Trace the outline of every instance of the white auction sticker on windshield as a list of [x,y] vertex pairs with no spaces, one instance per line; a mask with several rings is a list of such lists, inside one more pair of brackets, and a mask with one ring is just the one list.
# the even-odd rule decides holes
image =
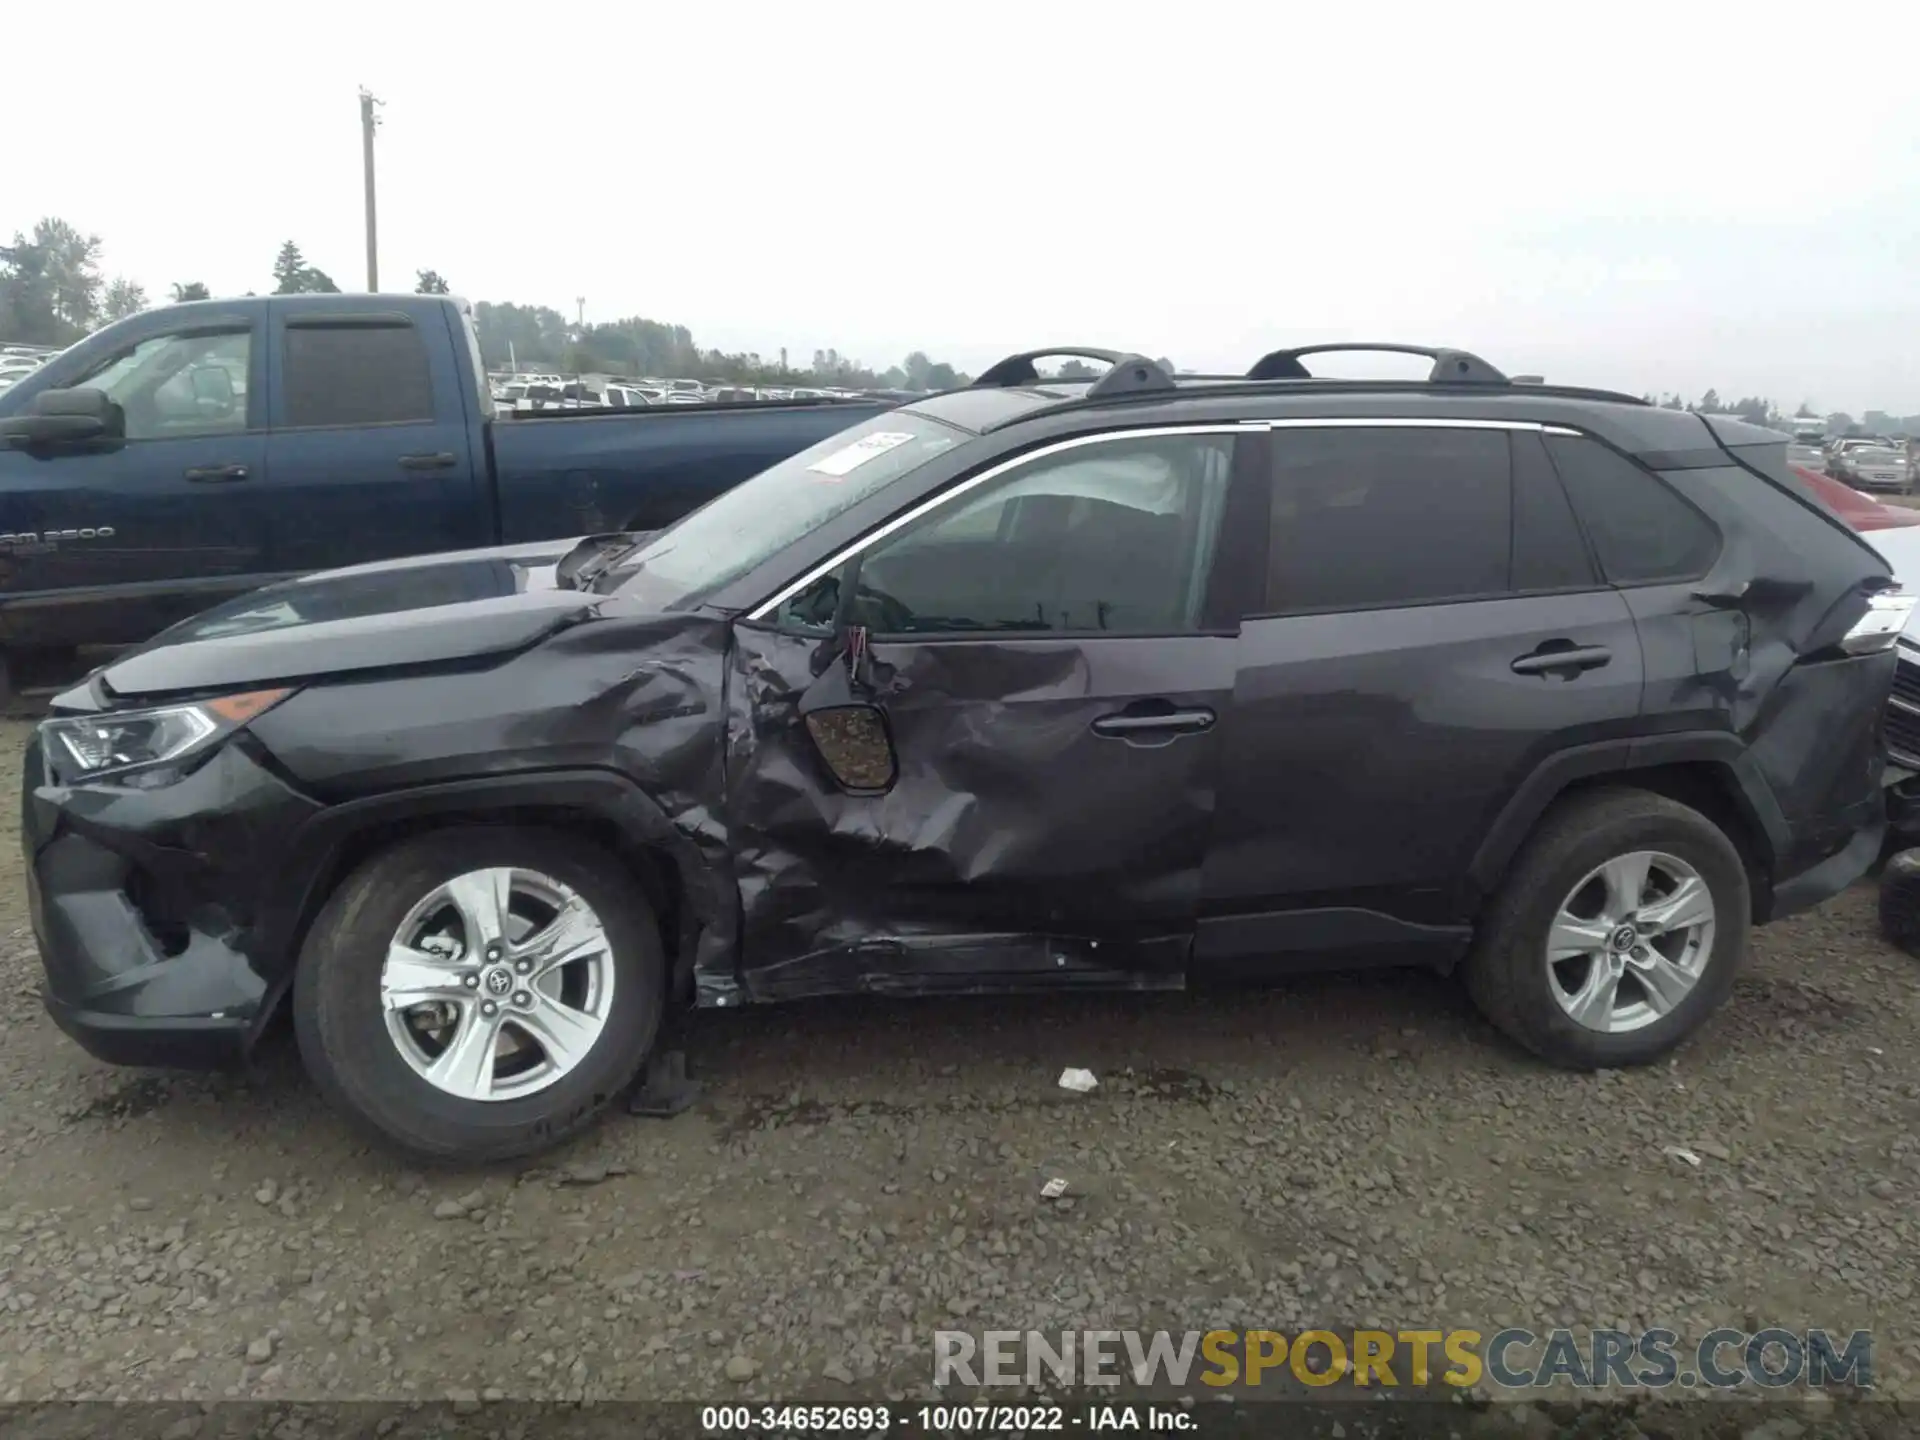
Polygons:
[[877,432],[861,438],[827,455],[808,467],[809,472],[837,478],[844,477],[860,465],[913,439],[913,434],[904,432]]

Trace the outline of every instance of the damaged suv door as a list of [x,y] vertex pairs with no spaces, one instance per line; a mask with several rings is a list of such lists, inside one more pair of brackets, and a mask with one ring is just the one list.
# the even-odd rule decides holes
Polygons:
[[783,599],[763,621],[737,624],[733,677],[748,724],[729,744],[728,807],[743,901],[742,982],[756,999],[858,989],[913,992],[1183,983],[1215,805],[1218,751],[1234,684],[1240,592],[1248,579],[1225,522],[1252,480],[1236,463],[1256,453],[1239,428],[1215,427],[1077,436],[964,479],[881,529]]

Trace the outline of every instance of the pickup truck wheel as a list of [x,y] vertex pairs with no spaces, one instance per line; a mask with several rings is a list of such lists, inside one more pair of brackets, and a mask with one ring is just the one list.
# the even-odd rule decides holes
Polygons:
[[652,1047],[663,1009],[665,963],[656,916],[629,875],[606,853],[560,832],[490,828],[445,830],[406,841],[364,863],[333,895],[309,933],[296,973],[292,1005],[300,1051],[318,1086],[349,1118],[391,1146],[428,1161],[478,1163],[524,1155],[558,1143],[584,1128],[632,1082]]
[[1647,791],[1615,790],[1592,793],[1556,806],[1543,820],[1484,913],[1464,971],[1471,996],[1489,1020],[1516,1041],[1552,1063],[1578,1070],[1646,1064],[1666,1054],[1699,1027],[1728,995],[1747,948],[1751,902],[1745,866],[1735,846],[1718,826],[1695,810]]

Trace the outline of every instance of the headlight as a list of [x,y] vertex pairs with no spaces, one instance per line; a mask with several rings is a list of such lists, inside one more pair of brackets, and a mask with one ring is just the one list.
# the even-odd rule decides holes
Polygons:
[[62,783],[92,781],[178,762],[206,749],[293,693],[289,687],[236,694],[192,704],[49,720],[40,725],[43,753]]
[[1910,591],[1894,590],[1877,593],[1870,597],[1868,610],[1841,641],[1841,648],[1849,654],[1864,654],[1880,652],[1894,647],[1913,613],[1920,596]]

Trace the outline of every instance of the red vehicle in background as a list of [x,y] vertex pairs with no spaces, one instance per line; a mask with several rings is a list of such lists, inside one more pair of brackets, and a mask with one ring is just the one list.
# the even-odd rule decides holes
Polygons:
[[1886,504],[1827,475],[1794,464],[1791,469],[1819,499],[1857,531],[1863,532],[1920,525],[1920,511]]

